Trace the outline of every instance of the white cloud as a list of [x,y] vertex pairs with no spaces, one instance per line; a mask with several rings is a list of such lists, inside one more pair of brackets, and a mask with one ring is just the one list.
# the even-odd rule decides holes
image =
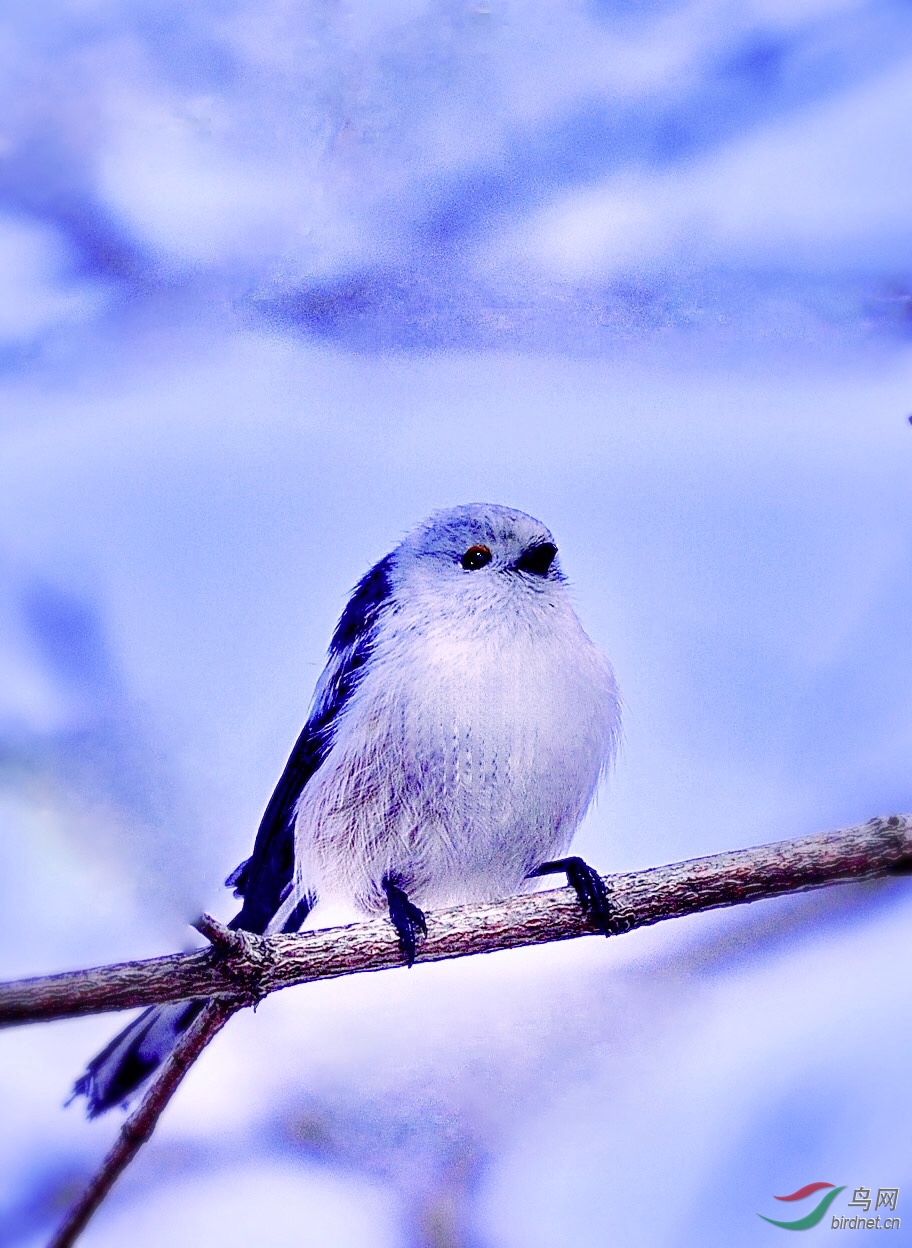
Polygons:
[[297,269],[310,273],[335,265],[364,246],[357,219],[344,211],[317,144],[311,143],[307,152],[276,152],[268,142],[251,147],[243,142],[229,103],[212,94],[182,98],[121,83],[110,91],[107,103],[108,123],[97,161],[98,188],[105,202],[141,242],[158,254],[158,263],[228,268],[293,250]]
[[912,152],[904,119],[912,106],[912,74],[908,64],[814,110],[765,128],[696,163],[673,169],[626,171],[552,203],[525,222],[516,225],[486,252],[485,261],[502,264],[512,258],[525,267],[539,267],[572,280],[633,269],[674,265],[680,270],[708,260],[741,265],[842,271],[901,262],[912,242]]

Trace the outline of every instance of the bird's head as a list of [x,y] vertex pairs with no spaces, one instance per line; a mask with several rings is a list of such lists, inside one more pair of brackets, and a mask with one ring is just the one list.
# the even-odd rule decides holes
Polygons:
[[397,570],[403,583],[420,585],[426,589],[436,585],[450,597],[478,601],[489,597],[501,600],[507,597],[553,594],[564,581],[557,557],[557,548],[551,533],[540,521],[520,511],[493,504],[469,504],[434,513],[415,528],[396,551]]

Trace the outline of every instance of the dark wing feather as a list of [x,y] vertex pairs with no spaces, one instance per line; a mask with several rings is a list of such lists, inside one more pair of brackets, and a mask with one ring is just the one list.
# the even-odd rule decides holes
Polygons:
[[[234,870],[225,883],[244,899],[243,907],[230,926],[262,934],[287,895],[293,881],[294,863],[294,815],[301,792],[331,750],[335,722],[357,687],[374,645],[378,624],[391,595],[391,556],[384,557],[358,583],[339,621],[330,644],[328,662],[318,684],[311,713],[295,745],[262,818],[251,857]],[[309,903],[305,898],[285,924],[285,931],[296,931],[308,913]]]

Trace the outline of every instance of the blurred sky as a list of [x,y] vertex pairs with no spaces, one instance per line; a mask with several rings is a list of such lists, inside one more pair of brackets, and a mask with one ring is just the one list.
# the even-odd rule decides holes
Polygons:
[[[191,944],[187,923],[201,908],[231,914],[221,881],[243,856],[300,725],[335,621],[355,580],[430,509],[483,499],[529,510],[554,530],[585,627],[613,657],[626,703],[623,756],[576,844],[602,870],[628,869],[910,811],[912,569],[912,139],[912,11],[904,0],[517,2],[162,0],[6,0],[0,33],[0,972],[17,976],[159,953]],[[909,1154],[912,894],[899,880],[792,898],[640,932],[291,990],[232,1022],[182,1088],[154,1140],[85,1235],[85,1247],[320,1244],[322,1248],[578,1248],[755,1245],[777,1238],[775,1196],[813,1182],[900,1188],[900,1215],[912,1200]],[[38,1245],[102,1155],[118,1124],[61,1108],[73,1079],[119,1023],[103,1017],[6,1032],[0,1038],[0,1245]]]

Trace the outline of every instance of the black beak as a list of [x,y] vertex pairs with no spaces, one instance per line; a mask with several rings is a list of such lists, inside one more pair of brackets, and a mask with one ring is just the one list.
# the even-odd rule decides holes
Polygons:
[[545,542],[531,547],[524,551],[514,565],[516,570],[540,576],[546,576],[557,553],[557,548],[553,543]]

